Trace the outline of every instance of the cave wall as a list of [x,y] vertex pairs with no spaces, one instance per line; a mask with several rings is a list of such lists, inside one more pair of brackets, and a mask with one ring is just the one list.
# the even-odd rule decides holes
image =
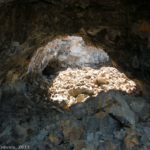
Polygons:
[[[149,2],[146,0],[141,1],[117,0],[107,0],[103,1],[89,0],[85,0],[81,1],[77,0],[57,0],[59,1],[51,0],[27,0],[23,1],[18,0],[10,2],[1,1],[0,12],[0,52],[3,57],[2,61],[5,61],[7,65],[11,56],[7,52],[9,48],[17,42],[17,45],[21,45],[27,42],[27,47],[31,47],[31,49],[34,49],[47,41],[51,37],[68,34],[70,35],[75,34],[79,34],[86,38],[88,38],[94,43],[107,46],[106,50],[110,55],[117,63],[119,65],[129,71],[131,71],[137,76],[143,79],[148,82],[150,69],[150,62],[149,58],[150,54],[150,16],[149,12],[150,8]],[[3,63],[0,68],[6,68]]]
[[120,3],[116,1],[113,3],[109,1],[104,2],[88,1],[86,0],[81,2],[76,0],[71,1],[63,0],[65,1],[54,2],[56,1],[47,2],[47,0],[35,1],[29,1],[16,1],[15,2],[3,5],[0,10],[1,12],[1,31],[5,38],[10,38],[10,40],[18,40],[23,43],[27,37],[31,36],[31,32],[38,28],[39,32],[41,30],[45,32],[47,28],[47,33],[54,32],[72,33],[77,32],[83,27],[86,28],[90,27],[105,26],[110,26],[116,28],[121,27],[124,23],[125,18],[119,13],[125,13],[119,9]]

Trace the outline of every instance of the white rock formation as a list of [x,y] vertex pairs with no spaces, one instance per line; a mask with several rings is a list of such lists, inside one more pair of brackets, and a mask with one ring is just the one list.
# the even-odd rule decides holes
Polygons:
[[120,72],[120,71],[113,67],[102,67],[99,69],[94,69],[89,67],[85,67],[81,69],[74,69],[68,68],[67,70],[59,72],[58,76],[53,79],[53,83],[50,87],[49,89],[50,99],[56,102],[64,104],[70,106],[76,103],[84,102],[89,96],[97,96],[98,94],[99,93],[103,91],[106,92],[115,90],[116,91],[122,91],[129,94],[138,94],[140,89],[139,90],[135,82],[129,79],[125,74]]
[[105,64],[109,64],[110,62],[109,56],[108,56],[106,52],[104,52],[101,48],[97,48],[92,46],[87,46],[82,38],[83,37],[75,36],[68,36],[66,37],[58,38],[50,42],[45,46],[38,49],[32,58],[28,68],[28,72],[32,73],[33,72],[37,73],[41,73],[50,62],[51,61],[55,59],[59,61],[61,65],[63,65],[73,67],[80,67],[84,66],[89,67],[94,67],[101,66]]

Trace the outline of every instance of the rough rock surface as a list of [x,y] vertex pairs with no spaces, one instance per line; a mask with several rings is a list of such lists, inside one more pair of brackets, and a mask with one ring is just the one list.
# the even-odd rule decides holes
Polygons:
[[[149,100],[150,94],[145,85],[137,79],[141,79],[145,83],[149,83],[149,63],[150,36],[149,15],[149,1],[145,0],[122,0],[124,1],[116,0],[79,0],[17,0],[11,3],[4,3],[0,7],[0,101],[0,149],[20,149],[43,150],[150,150],[150,105]],[[111,67],[105,66],[108,59],[106,51],[112,61]],[[68,59],[76,54],[78,61],[72,61]],[[30,71],[35,72],[40,75],[25,74]],[[104,54],[106,61],[101,61],[101,54]],[[59,59],[58,63],[56,60],[51,61],[51,56]],[[66,52],[68,49],[70,53],[61,53],[62,48]],[[86,67],[85,61],[86,60],[91,64]],[[121,71],[120,66],[126,68]],[[90,57],[85,59],[85,55]],[[96,49],[96,53],[92,52]],[[48,54],[52,51],[52,55]],[[94,62],[98,60],[98,64]],[[84,39],[84,43],[81,37]]]
[[[44,100],[43,95],[37,92],[36,96],[30,99],[22,95],[13,97],[9,100],[9,106],[7,102],[7,109],[4,110],[13,110],[13,113],[7,112],[3,110],[1,113],[1,120],[2,122],[1,127],[0,140],[1,146],[10,146],[17,147],[23,144],[23,145],[32,150],[41,149],[45,150],[48,149],[61,150],[74,149],[81,150],[112,149],[112,148],[121,150],[123,149],[127,150],[132,148],[133,149],[149,150],[149,133],[150,131],[148,118],[150,117],[149,115],[150,106],[143,98],[139,97],[140,98],[119,92],[113,91],[108,92],[101,92],[98,96],[89,98],[83,103],[79,103],[73,106],[66,110],[53,105],[47,101]],[[144,104],[142,109],[149,108],[141,115],[143,116],[148,115],[144,122],[140,121],[141,114],[134,109],[129,104],[136,100],[140,100]],[[15,105],[10,109],[11,103],[15,98],[16,100]],[[4,103],[1,104],[1,110],[6,104],[6,98]],[[9,121],[5,121],[6,114]],[[37,100],[39,96],[39,100]]]
[[85,67],[83,68],[77,69],[73,69],[69,68],[66,70],[59,73],[57,77],[55,77],[51,86],[49,89],[50,96],[52,100],[57,102],[59,103],[63,102],[62,103],[70,106],[71,105],[77,103],[83,102],[90,96],[97,96],[98,93],[103,91],[107,92],[111,90],[116,90],[125,92],[129,94],[133,94],[138,95],[140,91],[137,86],[135,82],[127,78],[128,77],[115,68],[111,67],[103,67],[99,69],[93,69],[89,67]]
[[[117,69],[113,67],[102,67],[94,69],[94,68],[80,66],[79,68],[75,68],[63,68],[63,70],[58,70],[52,74],[37,76],[33,76],[28,73],[28,78],[17,82],[2,86],[1,89],[0,121],[2,122],[0,126],[0,142],[1,148],[17,149],[19,147],[35,150],[40,149],[45,150],[49,149],[56,150],[105,150],[110,149],[125,150],[132,149],[149,150],[150,114],[150,103],[140,95],[140,89],[135,82],[130,79],[123,73],[122,73]],[[33,53],[33,59],[35,56]]]
[[29,65],[28,72],[29,73],[42,73],[42,72],[46,67],[46,66],[54,60],[58,61],[61,67],[63,66],[65,67],[69,66],[74,67],[81,67],[83,66],[96,67],[104,65],[110,64],[110,60],[109,57],[105,51],[104,53],[104,50],[90,46],[87,46],[82,38],[83,37],[75,36],[66,36],[68,37],[64,37],[57,39],[56,39],[50,42],[44,47],[40,47],[32,58],[32,59]]

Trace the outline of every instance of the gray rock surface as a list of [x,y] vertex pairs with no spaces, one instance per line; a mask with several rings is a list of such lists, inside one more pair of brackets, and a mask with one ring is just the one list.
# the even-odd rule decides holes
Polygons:
[[[144,113],[143,111],[148,103],[146,100],[141,97],[137,97],[122,93],[122,92],[111,91],[99,93],[96,97],[92,97],[88,98],[85,102],[75,104],[69,108],[64,109],[54,103],[46,100],[44,94],[38,86],[37,84],[32,84],[32,88],[29,89],[26,96],[20,93],[20,92],[10,97],[5,91],[2,98],[2,102],[0,106],[1,111],[0,116],[0,121],[2,122],[0,130],[0,143],[2,146],[7,144],[8,145],[12,144],[15,145],[25,145],[31,148],[36,150],[37,148],[46,150],[46,147],[56,150],[69,149],[83,149],[87,150],[104,149],[109,149],[116,148],[120,150],[124,149],[127,150],[131,148],[148,149],[149,145],[149,118],[146,112]],[[143,115],[144,120],[140,119]],[[5,119],[6,115],[7,115],[8,120]],[[142,114],[139,114],[141,110]]]
[[90,67],[97,67],[99,66],[111,64],[110,61],[109,57],[105,51],[99,48],[97,48],[93,46],[87,46],[84,41],[82,37],[76,36],[66,36],[68,37],[64,37],[57,39],[56,39],[50,42],[44,47],[39,48],[32,58],[28,68],[28,73],[41,73],[46,67],[46,66],[54,60],[57,60],[60,64],[61,65],[73,67],[85,67],[83,66]]

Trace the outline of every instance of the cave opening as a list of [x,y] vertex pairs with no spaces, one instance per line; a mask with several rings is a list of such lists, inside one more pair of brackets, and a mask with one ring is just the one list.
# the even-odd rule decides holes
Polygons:
[[42,76],[43,75],[49,78],[51,75],[55,75],[59,72],[58,71],[62,70],[60,68],[60,63],[57,59],[53,59],[53,61],[52,59],[44,69],[42,72]]
[[[80,149],[78,150],[125,149],[123,150],[134,149],[149,150],[150,120],[150,79],[150,21],[150,6],[147,0],[130,1],[126,0],[57,0],[0,0],[0,101],[0,140],[1,148],[17,149],[19,145],[25,145],[24,149],[29,148],[33,150],[42,149],[69,150]],[[17,147],[7,147],[4,145],[17,145]]]

